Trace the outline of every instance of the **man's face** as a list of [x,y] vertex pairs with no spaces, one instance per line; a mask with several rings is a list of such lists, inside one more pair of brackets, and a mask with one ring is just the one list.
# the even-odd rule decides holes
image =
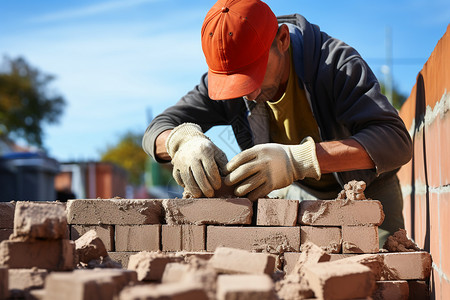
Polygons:
[[280,52],[276,45],[270,48],[268,62],[264,79],[261,85],[258,89],[247,95],[245,95],[248,100],[252,100],[260,103],[268,101],[277,101],[283,94],[286,87],[287,79],[286,82],[282,82],[284,78],[283,74],[285,74],[286,68],[289,68],[289,60],[287,64],[284,57]]

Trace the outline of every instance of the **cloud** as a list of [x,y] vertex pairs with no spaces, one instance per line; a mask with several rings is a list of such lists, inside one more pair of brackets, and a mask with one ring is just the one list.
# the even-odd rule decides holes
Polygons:
[[65,10],[36,17],[30,20],[32,22],[41,23],[59,21],[63,20],[66,21],[70,19],[74,19],[92,16],[111,12],[121,10],[128,8],[139,6],[147,3],[159,1],[160,0],[126,0],[122,1],[112,1],[83,7],[76,9]]

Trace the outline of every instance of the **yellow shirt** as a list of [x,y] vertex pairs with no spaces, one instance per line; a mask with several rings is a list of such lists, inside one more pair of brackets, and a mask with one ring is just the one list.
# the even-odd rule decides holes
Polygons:
[[[272,102],[266,102],[269,113],[269,129],[271,142],[289,145],[295,145],[300,143],[306,136],[311,136],[316,143],[321,141],[318,126],[312,112],[304,90],[299,84],[298,78],[293,65],[292,52],[290,48],[291,60],[290,73],[287,86],[285,92],[279,100]],[[305,178],[302,183],[311,188],[323,191],[330,191],[338,188],[338,183],[332,174],[323,174],[319,181],[312,178]]]

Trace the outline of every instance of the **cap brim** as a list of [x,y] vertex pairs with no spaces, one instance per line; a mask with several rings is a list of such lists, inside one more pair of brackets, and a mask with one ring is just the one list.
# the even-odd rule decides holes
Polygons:
[[253,63],[233,74],[228,74],[216,73],[209,69],[208,72],[208,93],[210,98],[214,100],[227,100],[242,97],[251,93],[260,87],[264,79],[268,61],[269,51],[263,55]]

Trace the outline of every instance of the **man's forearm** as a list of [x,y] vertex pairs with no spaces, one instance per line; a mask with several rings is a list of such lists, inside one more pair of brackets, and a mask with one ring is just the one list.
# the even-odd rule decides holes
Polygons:
[[350,139],[339,141],[335,141],[316,143],[316,152],[322,174],[364,169],[372,169],[376,166],[364,148],[356,140]]
[[156,138],[155,143],[155,154],[157,158],[161,160],[169,161],[172,159],[171,158],[168,153],[165,144],[166,146],[166,141],[168,137],[172,130],[168,130],[164,131]]

